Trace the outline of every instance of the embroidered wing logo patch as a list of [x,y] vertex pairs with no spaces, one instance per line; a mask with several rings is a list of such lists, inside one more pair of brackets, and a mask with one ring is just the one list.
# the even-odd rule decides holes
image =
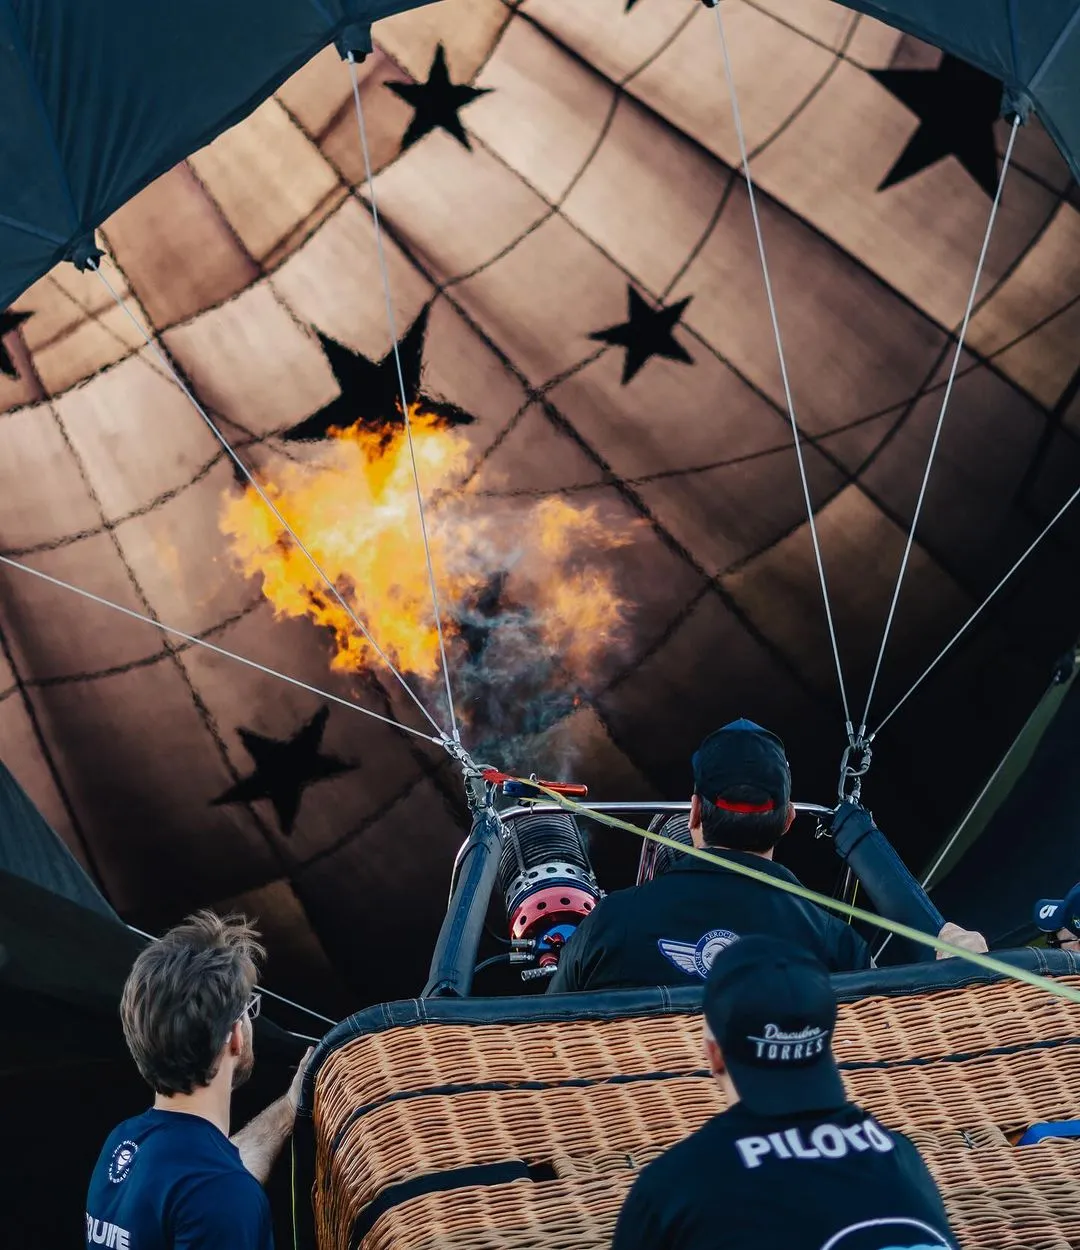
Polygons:
[[700,976],[695,957],[697,953],[695,944],[665,939],[660,939],[657,944],[661,952],[667,959],[679,969],[690,976]]
[[706,933],[695,943],[684,942],[671,939],[658,939],[658,948],[665,958],[681,971],[688,975],[705,979],[717,954],[738,940],[738,935],[730,931],[722,929],[715,929]]

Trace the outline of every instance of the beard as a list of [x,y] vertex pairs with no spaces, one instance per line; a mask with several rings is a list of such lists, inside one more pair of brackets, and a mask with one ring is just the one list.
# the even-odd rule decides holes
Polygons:
[[243,1048],[232,1074],[232,1089],[235,1090],[247,1082],[252,1075],[255,1059],[254,1055],[252,1031],[250,1022],[246,1022],[243,1029]]

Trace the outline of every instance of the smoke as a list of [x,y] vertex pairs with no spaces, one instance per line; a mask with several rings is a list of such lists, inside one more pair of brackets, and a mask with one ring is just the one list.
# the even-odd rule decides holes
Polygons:
[[538,772],[562,775],[571,764],[565,749],[556,751],[548,733],[576,710],[589,695],[582,681],[567,669],[545,638],[532,609],[509,599],[507,592],[508,569],[492,573],[487,584],[471,603],[463,605],[459,625],[458,665],[451,678],[461,715],[469,728],[470,750],[476,759],[495,763],[500,769],[526,774]]
[[[632,606],[619,592],[612,552],[633,542],[634,530],[607,524],[598,504],[578,506],[558,496],[523,502],[477,497],[459,489],[471,451],[462,433],[419,411],[413,417],[413,440],[426,494],[439,502],[428,510],[428,531],[454,694],[467,745],[474,757],[517,771],[562,773],[572,766],[571,734],[561,745],[555,728],[587,701],[598,660],[627,643]],[[369,428],[360,422],[331,434],[312,464],[273,457],[263,468],[264,487],[387,657],[430,695],[429,706],[440,706],[441,662],[426,560],[417,517],[412,464],[402,426]],[[382,662],[253,489],[228,496],[220,525],[242,570],[261,580],[262,590],[279,615],[305,618],[328,630],[335,646],[330,665],[337,670],[380,673]]]

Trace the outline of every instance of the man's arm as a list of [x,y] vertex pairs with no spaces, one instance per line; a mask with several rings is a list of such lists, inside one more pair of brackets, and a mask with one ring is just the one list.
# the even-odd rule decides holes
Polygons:
[[310,1047],[299,1065],[287,1093],[271,1104],[230,1139],[238,1149],[244,1166],[261,1184],[265,1185],[275,1162],[294,1125],[303,1074],[314,1049]]

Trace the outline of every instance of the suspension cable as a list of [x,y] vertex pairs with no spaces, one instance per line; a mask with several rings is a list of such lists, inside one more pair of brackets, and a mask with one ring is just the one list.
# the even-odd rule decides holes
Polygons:
[[131,322],[186,397],[202,418],[209,429],[281,526],[286,532],[357,628],[435,730],[441,732],[439,726],[397,668],[378,644],[334,583],[299,537],[268,494],[244,463],[191,390],[182,379],[168,358],[160,349],[152,336],[134,315],[112,284],[96,260],[91,260],[88,265],[97,275],[121,310]]
[[364,707],[350,700],[326,691],[240,655],[209,641],[166,624],[154,618],[119,604],[0,554],[0,564],[31,575],[56,587],[66,590],[92,602],[154,627],[164,633],[175,636],[194,646],[203,648],[305,691],[438,745],[445,746],[445,736],[435,737]]
[[743,173],[746,182],[754,228],[789,419],[791,424],[803,495],[805,503],[830,640],[849,740],[853,740],[853,730],[848,699],[814,511],[811,499],[800,434],[789,379],[754,188],[726,34],[718,0],[704,0],[706,5],[713,8],[722,48],[725,74],[739,147]]
[[900,710],[947,655],[960,638],[1050,532],[1080,496],[1079,486],[1059,509],[1043,529],[1002,577],[981,603],[969,616],[924,671],[872,733],[871,739],[875,738]]
[[913,516],[887,616],[859,730],[860,739],[865,735],[873,699],[894,620],[898,602],[912,550],[917,526],[923,506],[958,368],[1000,203],[1004,185],[1021,119],[1017,114],[1013,122],[973,279],[961,326],[957,337],[954,354]]
[[447,704],[454,742],[461,742],[454,706],[444,634],[418,466],[413,437],[410,409],[402,365],[380,219],[364,114],[360,95],[357,65],[355,54],[351,50],[347,56],[373,220],[374,233],[403,416],[412,468],[416,499],[441,659]]
[[[337,1025],[339,1022],[272,991],[261,985],[258,988],[258,992],[263,995],[333,1027]],[[161,940],[131,924],[125,922],[127,929],[153,943]],[[310,1041],[319,1041],[300,1034],[291,1035]]]

